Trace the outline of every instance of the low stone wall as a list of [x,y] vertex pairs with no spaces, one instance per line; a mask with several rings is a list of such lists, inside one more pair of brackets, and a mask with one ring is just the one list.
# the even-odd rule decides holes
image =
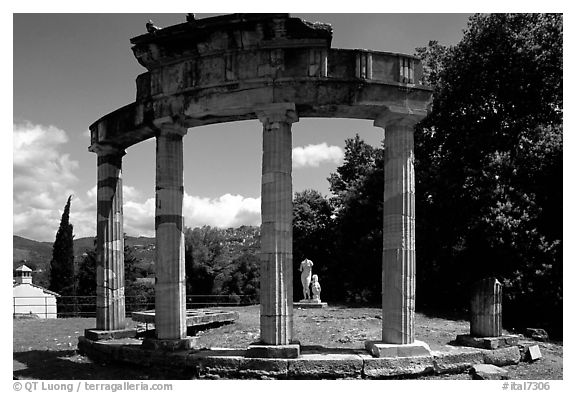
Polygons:
[[94,341],[79,336],[78,350],[95,361],[108,363],[112,361],[159,369],[181,369],[184,375],[194,378],[265,379],[380,379],[416,376],[430,374],[450,374],[468,372],[473,365],[485,363],[499,366],[517,364],[521,361],[520,351],[517,347],[489,350],[446,346],[446,351],[434,351],[428,356],[401,357],[395,358],[374,358],[362,349],[341,349],[310,347],[302,346],[300,358],[292,359],[270,359],[245,357],[246,349],[197,349],[168,352],[143,349],[139,339],[130,339]]

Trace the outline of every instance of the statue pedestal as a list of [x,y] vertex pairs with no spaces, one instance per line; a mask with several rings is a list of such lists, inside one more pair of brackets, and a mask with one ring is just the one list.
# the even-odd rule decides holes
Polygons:
[[316,299],[303,299],[302,301],[296,302],[293,303],[293,307],[300,308],[323,308],[327,307],[327,303]]

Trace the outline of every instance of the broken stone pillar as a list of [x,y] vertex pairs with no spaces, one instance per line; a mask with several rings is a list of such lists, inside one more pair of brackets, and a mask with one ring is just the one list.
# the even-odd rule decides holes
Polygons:
[[494,277],[484,279],[476,283],[473,287],[473,291],[471,299],[471,315],[470,328],[471,336],[480,337],[498,337],[502,335],[502,284]]
[[156,215],[155,219],[156,237],[156,274],[155,297],[155,323],[157,340],[180,340],[186,338],[186,295],[185,262],[184,220],[182,215],[183,199],[183,136],[187,133],[187,129],[172,123],[164,123],[159,126],[160,130],[156,138]]
[[258,109],[257,114],[263,126],[262,186],[261,197],[261,214],[262,218],[261,233],[260,278],[260,336],[262,344],[277,345],[288,345],[292,337],[293,322],[292,297],[292,179],[292,142],[291,123],[298,121],[294,104],[272,104]]
[[124,150],[111,145],[103,144],[92,145],[91,151],[97,152],[98,177],[97,190],[97,207],[96,282],[97,303],[96,312],[96,330],[102,331],[123,330],[126,325],[125,315],[124,272],[123,202],[122,197],[122,158],[125,154]]
[[374,124],[385,129],[383,226],[382,291],[382,342],[390,344],[414,344],[415,282],[415,187],[413,127],[423,116],[389,110],[376,120]]

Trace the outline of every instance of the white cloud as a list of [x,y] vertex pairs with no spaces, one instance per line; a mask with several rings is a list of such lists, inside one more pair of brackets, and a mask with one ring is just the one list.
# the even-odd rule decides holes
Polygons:
[[260,209],[261,205],[260,198],[249,198],[238,195],[225,194],[215,199],[204,198],[195,196],[190,196],[186,194],[184,198],[184,209],[185,225],[188,227],[194,227],[203,225],[207,225],[219,227],[236,227],[242,225],[261,225]]
[[[44,126],[27,123],[14,126],[13,141],[13,228],[14,234],[41,241],[53,241],[59,225],[64,206],[69,195],[73,194],[70,221],[74,226],[74,234],[76,238],[94,236],[96,232],[96,185],[84,193],[77,193],[74,189],[78,182],[75,172],[78,168],[78,163],[62,152],[69,138],[64,131],[52,126]],[[260,225],[260,198],[251,198],[240,195],[226,194],[213,199],[185,194],[183,212],[186,227],[208,225],[218,227],[234,227],[242,225]],[[123,185],[124,233],[135,236],[154,236],[155,206],[155,197],[145,197],[136,187]]]
[[[213,199],[185,194],[183,201],[183,214],[186,228],[207,225],[224,228],[245,225],[260,225],[260,198],[251,198],[238,195],[226,194]],[[132,236],[154,236],[155,206],[155,198],[149,198],[142,201],[130,200],[125,193],[124,198],[124,232]]]
[[319,165],[327,162],[330,163],[340,164],[344,157],[344,151],[338,146],[329,146],[324,141],[323,143],[314,145],[308,145],[304,147],[294,147],[292,151],[293,168],[312,167],[318,167]]
[[26,236],[38,240],[50,240],[56,233],[64,206],[69,195],[74,194],[73,185],[78,180],[74,172],[78,167],[78,162],[70,159],[69,154],[62,154],[61,147],[69,140],[65,132],[53,126],[45,126],[26,123],[22,124],[14,124],[13,135],[13,229],[15,234],[21,233]]

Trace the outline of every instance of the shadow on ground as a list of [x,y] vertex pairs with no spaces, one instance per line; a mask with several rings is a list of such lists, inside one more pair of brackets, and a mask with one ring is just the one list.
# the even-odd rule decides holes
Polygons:
[[73,380],[126,379],[190,379],[175,370],[157,370],[149,368],[140,369],[118,363],[108,364],[101,364],[95,363],[73,350],[53,351],[43,351],[33,350],[31,351],[13,353],[14,365],[13,376],[17,379],[35,379],[48,380],[52,379]]

